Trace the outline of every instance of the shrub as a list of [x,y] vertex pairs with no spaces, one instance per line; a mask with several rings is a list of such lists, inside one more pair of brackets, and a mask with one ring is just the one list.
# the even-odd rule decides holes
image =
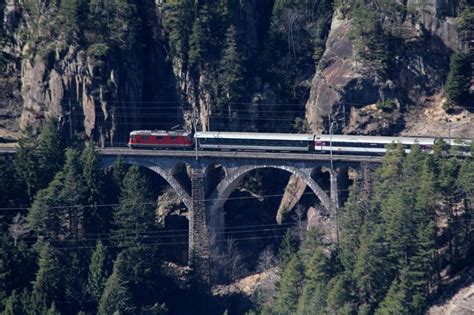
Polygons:
[[379,109],[385,112],[390,112],[394,111],[397,107],[397,104],[396,100],[392,99],[388,99],[377,103],[376,106]]
[[99,44],[94,44],[90,46],[89,47],[87,51],[88,55],[96,59],[100,59],[103,57],[107,56],[109,53],[110,49],[108,45],[101,43],[97,43]]

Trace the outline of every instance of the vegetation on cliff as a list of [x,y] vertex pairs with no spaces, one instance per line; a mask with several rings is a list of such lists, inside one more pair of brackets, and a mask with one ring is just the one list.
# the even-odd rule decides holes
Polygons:
[[[323,244],[312,233],[290,257],[280,261],[282,272],[275,296],[268,300],[260,302],[257,313],[268,314],[422,314],[434,296],[442,291],[443,283],[441,274],[447,268],[454,272],[470,264],[474,253],[474,231],[472,225],[473,158],[462,160],[445,155],[442,143],[438,143],[432,156],[422,152],[418,146],[414,146],[409,154],[405,154],[401,145],[393,145],[386,155],[382,166],[378,169],[373,192],[365,191],[360,182],[355,183],[340,216],[340,238],[338,246],[332,251],[325,251]],[[305,256],[306,243],[317,244],[310,259]]]

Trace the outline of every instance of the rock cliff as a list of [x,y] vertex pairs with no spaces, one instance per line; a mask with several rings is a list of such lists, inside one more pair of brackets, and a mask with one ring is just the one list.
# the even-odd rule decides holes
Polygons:
[[[456,125],[456,132],[450,135],[469,137],[469,131],[465,125],[471,122],[473,115],[465,109],[461,115],[452,120],[448,115],[443,116],[444,123],[434,122],[432,117],[420,114],[420,108],[426,110],[440,108],[443,102],[443,90],[449,68],[449,53],[461,50],[465,46],[460,39],[457,20],[459,5],[457,1],[428,1],[422,6],[416,6],[416,2],[409,1],[400,8],[408,14],[402,17],[397,17],[397,22],[388,30],[396,41],[398,47],[385,47],[389,54],[390,69],[381,73],[374,61],[361,59],[360,36],[355,30],[354,20],[341,9],[336,12],[333,17],[325,51],[311,84],[311,92],[306,105],[306,116],[313,132],[327,132],[332,122],[336,133],[381,134],[390,135],[401,131],[408,127],[406,134],[430,136],[448,136],[448,124]],[[383,103],[390,102],[392,108],[381,108]],[[417,124],[425,128],[415,128]],[[433,123],[433,128],[428,127]]]

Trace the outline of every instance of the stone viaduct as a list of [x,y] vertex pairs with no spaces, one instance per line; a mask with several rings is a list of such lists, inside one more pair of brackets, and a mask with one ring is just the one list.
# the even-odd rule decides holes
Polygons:
[[[166,150],[162,151],[119,149],[98,149],[103,167],[109,167],[113,165],[117,157],[120,155],[124,164],[134,164],[147,168],[160,175],[171,186],[188,209],[189,234],[188,241],[189,259],[192,263],[199,279],[204,283],[210,283],[210,260],[211,234],[213,230],[224,228],[224,217],[223,206],[232,192],[240,183],[247,173],[257,169],[270,168],[284,170],[304,180],[318,198],[323,210],[321,214],[329,232],[325,237],[328,242],[334,242],[337,234],[336,228],[337,212],[340,205],[339,194],[349,168],[359,170],[361,174],[366,174],[368,169],[381,162],[381,157],[353,156],[340,156],[334,155],[332,160],[329,155],[257,152],[206,152],[176,151]],[[318,177],[323,173],[329,174],[329,189],[324,190],[318,182]],[[184,169],[188,177],[179,176],[179,171]]]

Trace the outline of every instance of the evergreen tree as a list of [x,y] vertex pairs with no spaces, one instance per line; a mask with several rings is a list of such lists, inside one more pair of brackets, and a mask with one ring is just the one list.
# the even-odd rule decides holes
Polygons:
[[[323,241],[322,236],[318,229],[314,228],[310,228],[306,233],[305,239],[301,244],[298,250],[298,253],[301,259],[301,261],[306,262],[310,261],[314,255],[315,249],[319,249],[319,247],[323,245]],[[285,248],[290,244],[287,243],[293,239],[286,239],[282,244],[286,243]],[[288,257],[292,256],[293,251],[288,251]],[[282,256],[285,250],[284,251],[283,246],[280,250]],[[290,259],[285,259],[287,263]],[[286,233],[291,233],[290,231]]]
[[327,288],[329,288],[327,301],[328,307],[329,312],[335,314],[353,314],[352,295],[351,289],[353,285],[350,280],[350,277],[346,274],[343,273],[333,278],[329,283]]
[[123,255],[119,255],[115,263],[113,272],[108,279],[103,293],[99,303],[98,314],[113,314],[117,312],[120,314],[134,314],[136,309],[132,302],[132,297],[127,286],[128,281],[124,269]]
[[155,221],[154,204],[152,196],[149,189],[149,184],[146,178],[140,171],[138,166],[132,166],[128,171],[124,179],[120,199],[120,205],[114,209],[114,224],[113,237],[117,244],[122,245],[126,245],[134,242],[145,241],[147,233],[153,230]]
[[395,279],[392,283],[384,299],[377,310],[375,314],[380,315],[397,315],[412,314],[409,305],[409,300],[407,284],[405,279],[402,275],[401,279]]
[[41,188],[47,187],[47,186],[54,176],[62,167],[64,163],[64,158],[65,142],[62,135],[58,129],[58,122],[54,118],[46,121],[40,132],[37,148],[36,147],[35,151],[37,165],[41,178],[40,184]]
[[93,253],[92,256],[89,268],[88,288],[88,292],[93,302],[97,304],[104,290],[107,279],[109,273],[107,264],[109,259],[108,254],[106,249],[100,240],[99,240]]
[[319,246],[315,250],[306,267],[305,276],[306,283],[321,283],[326,284],[330,280],[332,273],[332,268],[329,260]]
[[229,103],[241,101],[245,93],[245,69],[244,58],[241,53],[240,48],[237,42],[237,32],[235,26],[231,25],[227,31],[226,39],[220,63],[219,77],[220,87],[220,98],[219,104],[227,104],[230,111]]
[[40,314],[46,311],[51,303],[55,301],[62,301],[64,295],[63,278],[63,267],[59,253],[52,246],[47,243],[40,244],[41,247],[39,255],[38,268],[35,281],[33,283],[33,290],[31,295],[32,301],[31,306],[35,314]]
[[[0,159],[0,191],[2,192],[0,195],[0,207],[4,208],[17,206],[22,203],[24,194],[24,188],[20,185],[13,161],[13,160],[7,157],[3,156]],[[1,215],[0,216],[1,221],[0,226],[0,232],[4,232],[1,228],[1,224],[6,223],[6,218],[2,219]]]
[[31,128],[26,128],[26,134],[21,137],[18,142],[19,148],[16,154],[15,160],[15,164],[16,172],[21,180],[25,185],[27,189],[27,195],[31,200],[35,194],[40,187],[40,176],[36,162],[37,160],[35,150],[37,146],[37,142],[36,142],[33,134]]
[[307,264],[305,272],[305,281],[300,298],[299,297],[297,312],[299,314],[322,314],[326,313],[327,284],[332,274],[332,269],[330,265],[329,259],[325,256],[320,247],[317,247],[312,256]]
[[194,2],[193,0],[172,0],[166,2],[166,6],[163,24],[169,35],[171,50],[171,56],[178,58],[183,62],[183,71],[187,69],[189,46],[189,38],[192,33]]
[[465,159],[460,168],[458,177],[457,182],[458,180],[458,185],[462,190],[466,197],[468,199],[472,200],[474,197],[474,141],[471,147],[470,152],[471,156]]
[[[14,290],[20,291],[29,286],[32,279],[32,275],[35,267],[34,260],[29,250],[21,243],[16,244],[10,234],[6,232],[0,240],[0,308],[7,297],[11,295]],[[14,305],[14,300],[18,298],[20,294],[17,294],[11,298]]]
[[155,247],[151,246],[139,246],[127,248],[119,254],[114,264],[113,272],[107,281],[104,291],[99,304],[99,314],[112,314],[117,311],[123,314],[134,314],[142,312],[146,310],[154,310],[161,314],[164,310],[160,300],[163,291],[162,278],[159,267],[158,253]]
[[85,203],[85,186],[78,154],[74,149],[68,149],[66,153],[66,161],[62,172],[63,174],[64,185],[60,192],[58,198],[60,202],[60,205],[64,206],[64,212],[66,215],[66,221],[68,224],[68,228],[70,236],[77,239],[84,230],[84,222],[90,222],[90,220],[85,220],[85,217],[90,217],[89,208],[85,208],[81,205]]
[[110,37],[109,39],[112,45],[123,50],[129,50],[135,47],[136,44],[140,35],[140,26],[141,20],[137,6],[140,3],[130,2],[126,0],[115,0],[108,4],[111,12],[111,17],[109,26],[110,32]]
[[27,218],[30,225],[36,232],[39,236],[55,238],[62,234],[68,237],[78,238],[83,229],[84,223],[84,208],[81,206],[84,202],[84,183],[81,168],[77,153],[74,149],[68,149],[66,156],[66,162],[61,172],[57,173],[53,181],[49,184],[48,188],[40,191],[35,198]]
[[373,307],[379,303],[383,297],[391,282],[391,268],[383,234],[383,226],[371,226],[373,225],[365,222],[360,238],[360,247],[358,251],[353,273],[354,282],[356,286],[359,299],[369,307]]
[[210,23],[210,16],[208,10],[207,5],[203,5],[193,23],[191,36],[190,38],[189,63],[191,67],[195,68],[195,70],[201,70],[197,68],[203,65],[205,60],[209,57],[211,34]]
[[27,129],[26,133],[19,141],[19,149],[16,155],[15,162],[16,171],[21,180],[27,188],[28,195],[31,200],[38,190],[46,187],[56,174],[61,168],[64,160],[64,142],[61,135],[57,129],[57,122],[54,120],[48,120],[42,128],[40,133],[39,140],[36,140],[31,129]]
[[90,43],[105,43],[110,36],[110,32],[109,25],[111,18],[111,13],[104,0],[91,0],[89,2],[86,20],[85,34],[86,40]]
[[83,28],[83,24],[85,19],[85,13],[87,9],[87,2],[80,0],[61,0],[58,11],[58,18],[61,29],[66,38],[69,42],[77,42],[79,39],[80,33]]
[[294,255],[289,262],[284,271],[281,278],[276,296],[274,301],[272,310],[277,314],[290,314],[295,312],[297,306],[298,298],[300,294],[303,277],[304,268],[298,256]]
[[117,191],[119,194],[122,187],[124,179],[127,171],[123,163],[123,158],[120,156],[118,156],[114,163],[113,170],[113,177],[114,181],[117,186]]
[[76,249],[73,251],[68,251],[63,255],[64,275],[64,301],[58,301],[63,305],[62,310],[63,313],[72,313],[76,314],[79,310],[85,309],[88,301],[87,290],[87,275],[88,269],[87,267],[89,255],[89,251],[84,249]]
[[27,217],[27,221],[32,229],[35,231],[38,237],[51,238],[56,238],[63,233],[62,221],[63,215],[56,207],[59,204],[57,199],[63,187],[63,173],[61,172],[56,175],[54,180],[50,184],[47,189],[42,190],[37,193]]
[[340,248],[339,257],[343,266],[347,270],[352,270],[355,264],[358,249],[360,245],[359,241],[360,237],[361,229],[367,219],[377,221],[377,215],[370,207],[368,195],[362,191],[360,181],[356,181],[350,189],[349,196],[341,212],[340,221],[341,230],[340,235]]
[[281,242],[278,254],[279,265],[283,268],[287,267],[286,266],[296,253],[296,245],[291,230],[287,230]]
[[103,172],[100,166],[99,158],[95,150],[94,142],[89,142],[81,156],[82,171],[82,175],[85,184],[84,191],[84,201],[89,205],[86,209],[85,226],[86,231],[102,231],[107,224],[106,218],[96,205],[103,203],[102,193],[103,195]]
[[471,63],[468,55],[461,52],[451,54],[450,64],[450,68],[445,87],[445,90],[448,102],[457,104],[461,104],[468,99],[469,95],[469,91],[471,76]]
[[5,307],[2,313],[0,314],[5,315],[13,315],[22,314],[26,313],[23,303],[21,299],[21,295],[17,294],[16,290],[13,290],[10,296],[6,299],[5,303]]

